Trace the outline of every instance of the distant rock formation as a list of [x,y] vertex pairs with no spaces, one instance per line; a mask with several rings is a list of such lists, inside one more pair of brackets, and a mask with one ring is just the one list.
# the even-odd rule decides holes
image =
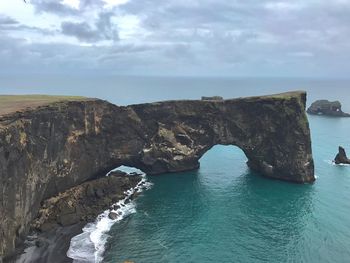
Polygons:
[[[112,169],[124,165],[135,167],[149,174],[155,174],[193,170],[199,168],[199,159],[215,145],[234,145],[242,149],[248,160],[249,167],[270,178],[301,183],[315,181],[309,125],[305,111],[306,93],[301,91],[273,95],[225,100],[193,100],[157,102],[120,107],[99,99],[67,101],[51,103],[35,108],[19,110],[0,116],[0,262],[2,257],[11,254],[16,246],[23,242],[44,201],[82,183],[106,174]],[[69,223],[77,219],[62,213],[59,224]],[[47,222],[56,224],[54,219]],[[38,228],[45,227],[39,224]]]
[[202,95],[201,100],[208,101],[222,101],[223,99],[223,97],[219,96],[211,96],[209,97],[203,96]]
[[337,164],[350,164],[350,160],[347,156],[344,148],[340,146],[339,145],[338,153],[335,158],[334,161]]
[[350,114],[346,113],[343,112],[341,108],[341,104],[338,100],[333,102],[326,100],[318,100],[314,102],[313,102],[309,108],[307,109],[307,113],[317,115],[321,115],[339,117],[350,117]]

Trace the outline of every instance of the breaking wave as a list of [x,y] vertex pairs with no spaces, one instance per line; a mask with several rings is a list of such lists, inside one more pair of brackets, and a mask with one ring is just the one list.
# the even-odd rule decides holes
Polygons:
[[[125,192],[126,195],[124,199],[118,201],[113,207],[120,207],[115,210],[106,210],[98,216],[95,222],[89,223],[82,229],[83,233],[73,237],[71,240],[69,249],[67,252],[67,256],[73,259],[73,263],[98,263],[102,261],[105,248],[109,236],[108,233],[113,225],[131,214],[136,213],[136,204],[131,200],[131,196],[136,192],[141,192],[145,189],[149,189],[151,187],[151,183],[147,181],[145,173],[135,168],[124,166],[122,166],[115,169],[129,173],[134,173],[141,174],[142,178],[138,184],[133,188],[130,189]],[[110,212],[114,212],[117,216],[116,219],[110,219],[108,216]]]

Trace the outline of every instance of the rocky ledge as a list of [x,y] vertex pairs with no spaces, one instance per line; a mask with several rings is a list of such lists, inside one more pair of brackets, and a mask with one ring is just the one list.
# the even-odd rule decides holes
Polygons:
[[78,186],[72,188],[54,197],[52,197],[44,201],[43,206],[40,208],[38,217],[31,224],[32,229],[44,232],[52,229],[58,226],[67,226],[82,222],[86,223],[95,220],[96,216],[106,209],[107,209],[120,200],[124,199],[126,196],[125,191],[135,187],[141,180],[140,175],[128,175],[125,173],[119,171],[110,173],[108,177],[105,177],[86,182]]
[[346,113],[343,112],[341,107],[342,107],[340,102],[336,101],[332,102],[327,100],[318,100],[314,102],[313,102],[309,108],[307,109],[307,113],[315,115],[322,115],[336,117],[350,117],[350,114]]
[[338,150],[338,154],[336,156],[334,160],[335,164],[350,164],[350,160],[347,156],[344,148],[340,146],[339,146]]
[[[72,99],[65,101],[42,103],[12,112],[0,115],[0,258],[12,253],[16,247],[22,243],[28,233],[33,220],[37,218],[43,201],[87,181],[104,175],[112,169],[121,165],[136,167],[149,174],[184,171],[198,168],[201,156],[212,147],[217,144],[238,146],[245,153],[250,168],[267,177],[300,183],[315,181],[309,126],[305,112],[306,92],[299,91],[281,94],[225,100],[203,100],[169,101],[120,107],[99,99]],[[61,216],[46,222],[62,224],[76,220],[75,216]],[[64,211],[70,211],[69,203]],[[38,228],[48,226],[42,223]]]

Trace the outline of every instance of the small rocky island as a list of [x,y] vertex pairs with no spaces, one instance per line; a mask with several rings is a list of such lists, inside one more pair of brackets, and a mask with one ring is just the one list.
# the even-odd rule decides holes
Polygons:
[[[134,167],[150,174],[187,171],[199,168],[199,159],[215,145],[234,145],[242,149],[248,160],[248,166],[266,177],[298,183],[309,183],[315,180],[309,125],[305,111],[306,93],[301,91],[280,94],[224,100],[219,99],[167,101],[126,106],[117,106],[106,101],[79,97],[23,96],[0,96],[0,159],[0,260],[10,257],[23,243],[32,228],[42,231],[54,229],[91,219],[101,208],[114,202],[120,193],[113,192],[113,188],[124,189],[123,184],[129,187],[135,185],[136,181],[111,177],[106,180],[104,176],[111,170],[122,165]],[[98,182],[89,182],[101,178]]]
[[329,116],[338,117],[350,117],[350,114],[342,112],[342,108],[341,103],[338,101],[333,101],[333,102],[326,100],[318,100],[314,102],[313,102],[309,108],[308,107],[307,112],[308,114],[319,115]]
[[339,146],[338,150],[338,154],[336,156],[334,160],[335,164],[350,164],[350,160],[347,156],[344,148],[340,146]]

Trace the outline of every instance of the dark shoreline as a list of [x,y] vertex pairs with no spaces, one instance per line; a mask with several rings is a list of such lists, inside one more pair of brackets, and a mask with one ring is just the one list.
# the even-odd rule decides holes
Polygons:
[[20,248],[18,248],[17,253],[13,257],[6,260],[3,262],[10,263],[46,263],[50,262],[55,263],[70,263],[74,261],[72,259],[68,258],[66,254],[69,248],[71,239],[76,235],[82,233],[82,229],[86,223],[82,222],[69,226],[62,227],[61,226],[47,232],[41,233],[33,238],[27,238],[26,244]]

